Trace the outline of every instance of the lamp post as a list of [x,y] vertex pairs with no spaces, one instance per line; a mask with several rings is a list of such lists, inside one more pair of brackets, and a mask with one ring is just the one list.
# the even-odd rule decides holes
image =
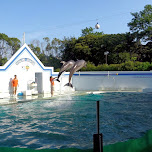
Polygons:
[[104,52],[106,63],[107,65],[107,57],[109,53],[107,50],[106,52]]

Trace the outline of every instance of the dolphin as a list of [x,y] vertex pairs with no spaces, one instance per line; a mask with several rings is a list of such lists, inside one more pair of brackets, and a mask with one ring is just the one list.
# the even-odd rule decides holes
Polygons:
[[75,61],[71,60],[67,62],[63,61],[59,62],[64,64],[62,66],[60,70],[60,71],[56,80],[59,82],[60,82],[59,78],[63,72],[71,69],[75,63]]
[[65,86],[69,86],[73,88],[72,84],[70,82],[72,77],[74,73],[83,67],[86,66],[86,61],[84,60],[77,60],[72,68],[71,68],[69,77],[69,81],[66,85],[65,83]]

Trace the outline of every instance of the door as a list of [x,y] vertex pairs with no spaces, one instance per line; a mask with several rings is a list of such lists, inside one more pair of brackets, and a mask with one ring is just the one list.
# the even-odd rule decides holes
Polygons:
[[42,79],[43,81],[43,76],[41,72],[37,72],[39,73],[35,73],[35,81],[37,84],[37,89],[38,93],[42,93],[43,91],[43,83]]

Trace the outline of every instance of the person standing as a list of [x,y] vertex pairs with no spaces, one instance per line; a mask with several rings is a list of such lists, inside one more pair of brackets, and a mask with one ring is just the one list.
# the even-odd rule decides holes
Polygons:
[[53,96],[54,90],[54,79],[58,77],[52,78],[54,77],[50,76],[51,89],[51,96]]
[[17,87],[19,87],[17,76],[18,75],[14,75],[14,79],[12,81],[13,93],[15,95],[16,95],[17,89]]

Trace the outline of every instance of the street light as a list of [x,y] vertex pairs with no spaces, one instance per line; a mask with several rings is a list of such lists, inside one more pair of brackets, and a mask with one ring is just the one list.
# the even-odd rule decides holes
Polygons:
[[107,63],[107,57],[109,53],[107,50],[105,53],[104,51],[104,54],[106,58],[106,65]]

